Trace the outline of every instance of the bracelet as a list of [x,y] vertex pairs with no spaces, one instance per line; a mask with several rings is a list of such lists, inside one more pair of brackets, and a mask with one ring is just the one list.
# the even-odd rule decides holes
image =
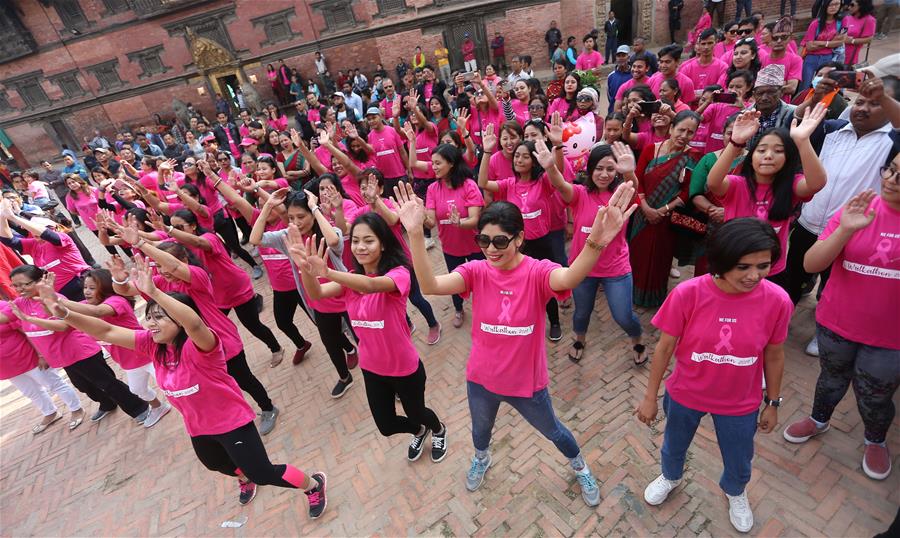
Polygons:
[[664,206],[667,212],[671,210],[670,209],[668,204],[668,203],[664,205],[666,206]]
[[317,204],[316,206],[310,209],[311,213],[314,213],[318,210],[320,210],[320,208]]
[[170,235],[171,235],[172,231],[174,228],[174,226],[173,225],[169,225],[166,229],[166,233]]
[[140,249],[140,247],[146,243],[146,240],[144,238],[140,238],[140,240],[136,243],[133,246],[136,248]]
[[217,188],[217,187],[222,180],[220,177],[215,183],[214,181],[213,187],[214,189]]
[[745,141],[743,144],[739,144],[735,142],[732,140],[730,140],[730,145],[731,145],[736,148],[741,149],[746,148],[747,144]]
[[130,279],[130,278],[126,273],[126,276],[124,280],[120,281],[118,280],[114,277],[112,277],[112,283],[120,285],[124,285],[128,283]]
[[588,237],[585,242],[586,246],[593,249],[594,250],[599,251],[597,252],[601,251],[606,247],[603,245],[601,245],[593,240],[589,237]]

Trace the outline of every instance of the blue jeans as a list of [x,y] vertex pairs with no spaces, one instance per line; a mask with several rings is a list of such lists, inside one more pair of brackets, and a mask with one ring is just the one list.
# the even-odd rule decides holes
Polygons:
[[832,60],[832,54],[817,55],[809,54],[803,59],[802,76],[802,80],[798,89],[798,91],[803,90],[810,87],[813,78],[822,65],[826,64]]
[[472,421],[472,435],[475,448],[480,451],[486,451],[489,447],[492,431],[500,403],[506,402],[518,411],[528,423],[556,445],[563,455],[570,459],[579,455],[580,449],[571,431],[558,420],[553,409],[551,397],[547,388],[534,393],[531,398],[506,396],[491,392],[479,384],[467,381],[468,402]]
[[[738,416],[712,414],[716,434],[725,469],[718,483],[725,493],[732,496],[740,495],[751,478],[754,436],[756,432],[758,409],[749,414]],[[663,406],[666,416],[666,423],[661,458],[662,475],[669,480],[678,480],[682,478],[686,454],[701,419],[706,413],[688,408],[675,401],[666,393],[664,397]]]
[[553,261],[554,261],[564,267],[568,267],[568,262],[565,247],[565,228],[558,230],[551,230],[548,234],[551,242],[551,246],[553,254]]
[[409,296],[409,300],[420,312],[426,320],[429,327],[434,327],[438,323],[433,312],[432,306],[422,294],[415,274],[411,270],[411,286]]
[[586,334],[595,302],[598,288],[602,283],[608,306],[615,322],[632,338],[641,336],[642,332],[641,324],[632,307],[632,273],[616,277],[586,277],[573,291],[575,309],[573,320],[573,331],[580,336]]
[[[457,267],[468,261],[485,259],[483,255],[480,251],[466,256],[456,256],[448,254],[444,252],[443,254],[447,268],[448,273],[453,271]],[[458,295],[454,294],[452,297],[452,301],[456,312],[463,312],[463,299]]]

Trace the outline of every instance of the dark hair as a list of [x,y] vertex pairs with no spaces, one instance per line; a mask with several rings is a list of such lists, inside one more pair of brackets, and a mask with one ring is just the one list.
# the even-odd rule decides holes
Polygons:
[[697,41],[701,41],[708,38],[712,36],[717,38],[718,34],[718,33],[716,29],[712,28],[708,28],[702,32],[701,33],[698,38]]
[[505,131],[510,131],[518,135],[520,140],[524,138],[524,132],[523,128],[517,121],[513,120],[509,120],[502,123],[497,133],[498,141],[501,134]]
[[736,21],[728,21],[722,26],[723,33],[727,33],[731,28],[739,27],[739,22],[735,20]]
[[[381,243],[382,250],[377,269],[377,275],[384,275],[390,270],[399,266],[409,269],[410,265],[401,244],[384,219],[376,213],[370,211],[357,216],[352,223],[349,234],[351,243],[356,227],[361,224],[368,226]],[[354,255],[353,260],[354,271],[359,274],[366,274],[364,269],[359,263]]]
[[[181,356],[181,351],[188,338],[187,333],[183,327],[179,325],[179,330],[172,343],[174,359],[171,361],[167,361],[168,355],[168,344],[157,344],[154,356],[154,361],[169,369],[175,369],[180,363]],[[178,292],[166,292],[166,295],[191,308],[196,314],[202,318],[202,315],[196,303],[189,295]],[[145,314],[149,319],[151,310],[159,309],[168,317],[172,319],[166,311],[157,302],[152,299],[148,299],[145,310]]]
[[531,99],[545,95],[539,79],[535,78],[529,78],[524,80],[530,91],[530,95]]
[[[819,34],[823,31],[826,25],[827,17],[827,8],[831,2],[839,2],[839,8],[843,1],[839,0],[822,0],[816,17],[817,21],[817,28],[815,34],[815,38],[818,39]],[[836,21],[840,20],[840,12],[839,10],[835,17]]]
[[125,212],[126,217],[133,215],[141,228],[143,232],[152,232],[155,230],[147,224],[147,222],[149,219],[149,213],[146,209],[136,206],[135,206]]
[[[96,286],[99,293],[99,302],[101,303],[111,296],[120,295],[114,292],[112,276],[110,270],[103,268],[90,270],[84,275],[84,279],[90,278],[94,280]],[[134,306],[134,298],[121,296]]]
[[753,25],[754,29],[758,29],[760,22],[760,20],[754,17],[750,16],[742,19],[738,22],[739,26],[743,26],[748,24]]
[[438,155],[449,163],[451,167],[447,177],[449,181],[451,188],[456,189],[462,187],[466,180],[473,177],[473,173],[463,159],[463,152],[460,148],[447,144],[440,144],[432,151],[432,155]]
[[[532,167],[528,179],[533,181],[538,179],[544,172],[543,168],[540,164],[535,156],[536,148],[534,143],[530,141],[524,141],[524,140],[518,144],[514,150],[513,155],[520,147],[524,146],[528,152],[529,157],[532,163]],[[514,174],[518,175],[514,170]]]
[[172,241],[159,242],[157,248],[170,254],[179,260],[189,265],[199,267],[205,269],[205,267],[200,259],[189,249],[180,243]]
[[567,72],[568,70],[569,63],[566,61],[563,56],[562,58],[557,58],[557,59],[553,61],[553,65],[560,65],[566,68]]
[[723,134],[727,128],[733,125],[740,114],[739,112],[736,112],[727,117],[723,125]]
[[859,13],[860,17],[864,17],[868,15],[873,15],[875,10],[873,4],[873,0],[856,0],[859,9]]
[[672,120],[670,126],[673,127],[686,120],[696,120],[698,127],[702,121],[701,115],[696,112],[692,110],[683,110],[680,112],[678,112]]
[[755,78],[754,74],[750,71],[742,69],[740,70],[735,70],[728,73],[726,81],[726,88],[734,79],[741,78],[745,80],[749,89],[745,95],[741,97],[744,98],[752,94]]
[[644,84],[637,84],[628,89],[625,93],[626,99],[628,95],[635,92],[639,93],[644,101],[652,101],[656,100],[656,96],[648,85]]
[[446,130],[441,132],[438,138],[439,141],[445,137],[443,136],[450,136],[451,138],[457,146],[457,149],[464,147],[464,142],[462,138],[456,130]]
[[[440,118],[446,118],[449,116],[450,108],[447,102],[442,95],[435,94],[428,100],[429,104],[433,100],[437,100],[441,107]],[[426,119],[430,114],[430,106],[425,112]]]
[[710,92],[720,91],[724,89],[723,88],[722,86],[718,84],[713,84],[711,85],[705,86],[703,89],[703,93]]
[[800,169],[800,161],[798,148],[791,138],[788,129],[777,127],[766,130],[748,145],[745,164],[742,168],[741,173],[746,180],[752,200],[756,201],[757,182],[752,163],[752,157],[761,140],[770,134],[778,137],[783,145],[786,159],[783,167],[774,176],[771,188],[772,202],[769,207],[768,219],[772,221],[780,221],[788,219],[794,210],[793,203],[793,184],[795,175]]
[[[582,176],[581,181],[589,193],[597,192],[599,189],[593,181],[591,176],[601,160],[608,157],[615,158],[612,150],[612,146],[608,144],[603,144],[595,147],[590,152],[587,162],[587,166]],[[608,185],[607,190],[611,192],[615,190],[617,186],[621,183],[621,178],[617,172],[615,179]]]
[[[566,102],[568,104],[568,108],[564,120],[570,117],[577,107],[577,96],[582,88],[580,74],[573,72],[569,72],[563,80],[564,81],[561,96]],[[576,88],[571,98],[568,98],[564,88],[565,84],[565,79],[571,77],[576,80]]]
[[211,232],[200,225],[196,216],[193,212],[187,209],[179,209],[172,214],[172,218],[177,217],[189,224],[195,226],[195,234],[198,236]]
[[[309,205],[309,200],[305,193],[301,191],[291,191],[288,195],[284,203],[286,209],[293,207],[298,207],[303,209],[312,215]],[[323,237],[317,220],[313,217],[312,233],[316,235],[316,237],[321,238]]]
[[769,223],[753,217],[744,217],[730,220],[718,227],[709,237],[707,241],[706,250],[710,273],[717,275],[722,275],[732,270],[739,262],[742,257],[749,254],[762,251],[770,251],[772,256],[771,262],[773,266],[781,256],[781,246],[775,231]]
[[498,226],[505,232],[515,237],[524,231],[524,221],[520,209],[512,203],[507,201],[494,201],[485,208],[482,212],[478,220],[477,227],[479,231],[488,225],[493,224]]
[[277,166],[277,162],[273,156],[267,155],[261,155],[255,159],[257,165],[260,163],[265,163],[274,170],[273,178],[280,178],[282,177],[280,168]]
[[586,43],[587,39],[594,39],[595,41],[595,37],[592,33],[588,33],[583,37],[582,41]]
[[305,185],[304,186],[305,189],[318,194],[323,180],[329,180],[336,190],[343,199],[348,199],[349,197],[344,188],[342,183],[334,173],[327,172],[319,176]]
[[10,278],[11,278],[17,275],[24,275],[33,281],[40,281],[48,271],[34,265],[27,264],[14,267],[9,274]]
[[[753,74],[754,78],[761,68],[762,67],[759,54],[759,48],[754,38],[744,38],[736,42],[734,48],[735,49],[739,46],[748,46],[754,56],[749,67],[749,71]],[[729,74],[737,70],[734,65],[733,54],[732,56],[732,60],[728,70]]]
[[613,120],[622,122],[624,125],[624,123],[626,119],[625,115],[621,112],[614,112],[605,117],[605,121],[607,122]]
[[679,61],[683,52],[683,48],[680,46],[675,44],[671,44],[664,47],[659,51],[658,55],[659,59],[665,56],[669,56],[676,61]]
[[196,185],[192,183],[185,183],[180,186],[180,189],[185,191],[191,196],[197,198],[201,205],[207,205],[207,202]]
[[682,96],[680,85],[677,79],[663,79],[661,85],[665,84],[676,93],[676,99]]
[[539,130],[545,138],[548,136],[548,127],[545,121],[539,118],[533,118],[525,122],[523,126],[523,137],[524,135],[524,131],[527,127],[532,126]]

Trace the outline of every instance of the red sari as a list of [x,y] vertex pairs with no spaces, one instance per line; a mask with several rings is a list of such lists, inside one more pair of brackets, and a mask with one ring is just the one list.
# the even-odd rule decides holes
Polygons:
[[[635,306],[658,307],[663,303],[668,291],[668,281],[675,250],[676,235],[667,216],[655,224],[651,224],[640,210],[634,213],[629,231],[630,255],[634,283],[633,294]],[[696,155],[692,149],[666,155],[659,155],[659,150],[663,142],[649,145],[641,152],[636,169],[638,195],[643,195],[648,205],[656,210],[678,198],[687,203],[690,181],[690,173],[696,163]]]

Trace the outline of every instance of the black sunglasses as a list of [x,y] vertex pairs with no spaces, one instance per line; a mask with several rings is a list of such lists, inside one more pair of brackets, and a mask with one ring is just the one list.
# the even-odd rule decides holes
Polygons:
[[753,29],[739,29],[737,32],[738,34],[743,35],[749,35],[753,33]]
[[511,242],[513,238],[502,235],[494,236],[493,238],[485,234],[479,234],[474,237],[476,243],[479,248],[486,249],[492,244],[497,250],[503,250],[507,248]]

